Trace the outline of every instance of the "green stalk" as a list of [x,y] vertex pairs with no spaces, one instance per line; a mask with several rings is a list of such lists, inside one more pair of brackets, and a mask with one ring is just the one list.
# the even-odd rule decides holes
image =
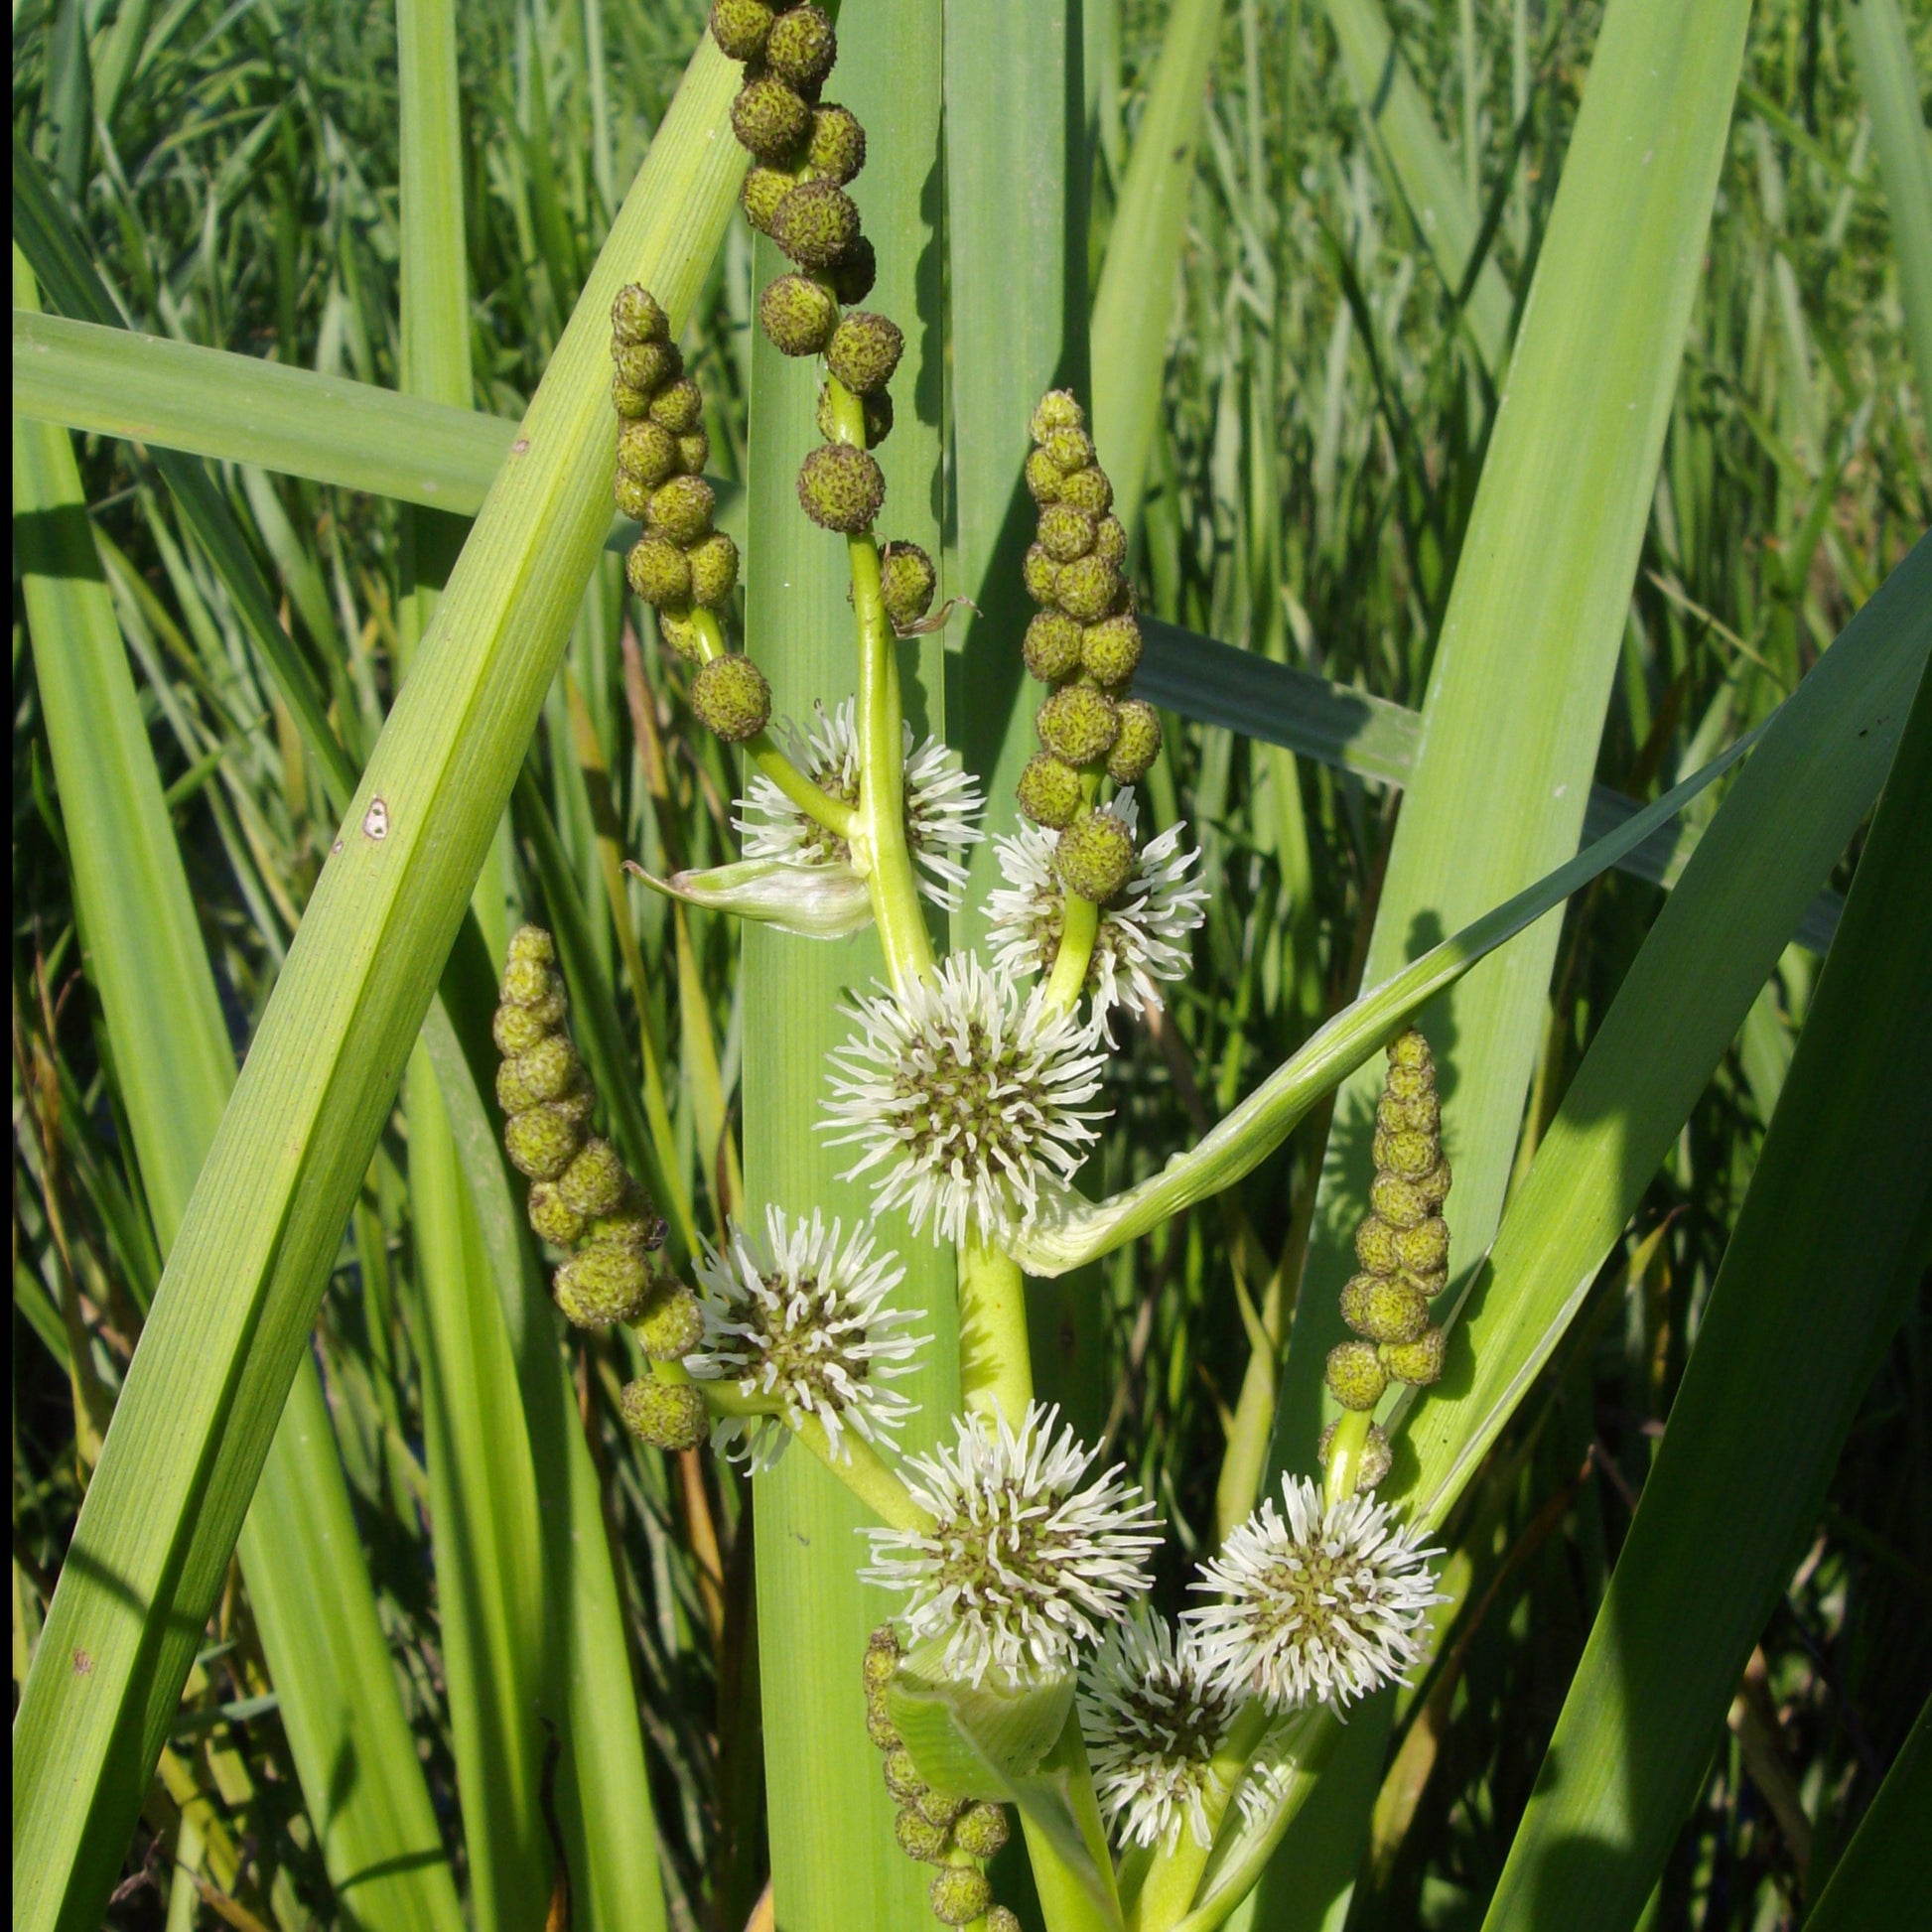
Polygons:
[[1209,1783],[1203,1801],[1210,1841],[1205,1847],[1196,1842],[1191,1831],[1183,1828],[1172,1850],[1156,1851],[1145,1881],[1129,1912],[1129,1932],[1165,1932],[1187,1915],[1233,1793],[1272,1722],[1264,1705],[1252,1701],[1241,1710],[1209,1764]]
[[1084,990],[1100,923],[1100,905],[1069,892],[1063,895],[1061,938],[1055,961],[1045,989],[1045,1004],[1065,1012],[1073,1012]]
[[970,1236],[959,1248],[960,1364],[962,1399],[970,1411],[1002,1416],[1017,1429],[1033,1397],[1034,1390],[1024,1282],[1019,1264],[1011,1255]]

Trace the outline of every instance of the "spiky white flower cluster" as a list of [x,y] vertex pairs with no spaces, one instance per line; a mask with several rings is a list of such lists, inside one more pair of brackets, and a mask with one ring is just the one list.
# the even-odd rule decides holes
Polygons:
[[1016,1432],[1004,1417],[960,1416],[955,1443],[901,1465],[913,1500],[934,1520],[930,1534],[874,1528],[868,1581],[906,1594],[902,1616],[915,1641],[943,1638],[946,1673],[979,1686],[990,1668],[1012,1677],[1068,1666],[1081,1646],[1095,1643],[1151,1584],[1144,1562],[1161,1540],[1152,1502],[1121,1480],[1121,1464],[1087,1482],[1099,1449],[1078,1445],[1069,1426],[1054,1436],[1059,1411],[1033,1404]]
[[1426,1610],[1440,1600],[1428,1563],[1442,1551],[1422,1546],[1416,1530],[1395,1525],[1389,1508],[1360,1493],[1325,1508],[1318,1484],[1284,1475],[1282,1512],[1271,1497],[1228,1537],[1218,1557],[1203,1565],[1193,1588],[1220,1593],[1223,1600],[1184,1611],[1213,1681],[1234,1695],[1258,1697],[1278,1713],[1317,1701],[1341,1706],[1405,1675],[1422,1657],[1421,1632]]
[[[926,875],[919,883],[924,896],[947,910],[958,910],[967,873],[958,856],[984,836],[976,822],[985,805],[974,778],[941,741],[929,737],[915,752],[910,724],[903,731],[905,759],[902,778],[907,841],[913,856]],[[767,777],[755,773],[733,822],[744,836],[743,856],[811,868],[851,864],[850,845],[806,814]],[[815,705],[816,723],[808,736],[785,724],[786,749],[798,768],[827,794],[849,805],[859,801],[861,760],[854,700],[847,700],[828,716],[822,704]]]
[[[768,1207],[763,1242],[733,1222],[723,1254],[706,1245],[696,1266],[705,1327],[701,1348],[684,1359],[688,1371],[696,1378],[736,1381],[741,1395],[773,1399],[792,1425],[808,1414],[822,1423],[834,1454],[846,1453],[841,1436],[848,1426],[870,1443],[896,1430],[913,1411],[912,1403],[886,1384],[911,1371],[911,1358],[926,1338],[906,1332],[922,1315],[885,1306],[904,1275],[892,1252],[877,1255],[869,1226],[856,1227],[841,1248],[841,1222],[826,1228],[819,1213],[790,1223],[776,1207]],[[724,1417],[713,1426],[713,1447],[739,1454],[755,1471],[772,1465],[789,1442],[791,1430],[777,1416]]]
[[1209,1817],[1212,1761],[1242,1701],[1211,1681],[1190,1630],[1179,1633],[1159,1613],[1144,1610],[1113,1630],[1083,1676],[1078,1702],[1097,1796],[1110,1828],[1123,1843],[1173,1850],[1183,1824],[1200,1847],[1211,1845],[1217,1819]]
[[[1200,861],[1198,849],[1179,845],[1185,826],[1176,824],[1139,848],[1127,886],[1101,911],[1087,981],[1096,1021],[1108,1028],[1112,1010],[1126,1000],[1129,987],[1144,1003],[1161,1004],[1158,982],[1183,979],[1190,966],[1184,936],[1203,922],[1208,894],[1190,872]],[[990,943],[995,966],[1018,977],[1050,972],[1061,941],[1065,898],[1054,865],[1057,834],[1026,823],[1015,836],[995,838],[996,850],[1007,887],[989,895]],[[1125,822],[1131,835],[1138,834],[1137,796],[1130,790],[1119,793],[1106,809]]]
[[1083,1106],[1099,1092],[1105,1060],[1093,1028],[1046,1004],[1039,989],[1025,996],[1008,975],[990,975],[976,957],[955,955],[940,964],[934,977],[896,995],[863,996],[845,1011],[863,1030],[832,1055],[831,1098],[825,1105],[832,1144],[857,1144],[864,1154],[842,1178],[872,1173],[877,1208],[906,1204],[915,1233],[931,1215],[935,1239],[963,1240],[970,1228],[986,1241],[1031,1226],[1044,1195],[1060,1192],[1075,1173],[1106,1110]]

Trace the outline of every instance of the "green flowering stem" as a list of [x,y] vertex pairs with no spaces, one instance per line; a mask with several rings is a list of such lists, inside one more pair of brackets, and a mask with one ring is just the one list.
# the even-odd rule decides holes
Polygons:
[[[897,641],[883,599],[880,556],[876,536],[869,529],[847,536],[848,556],[859,648],[858,729],[861,763],[861,788],[854,843],[860,871],[868,878],[878,929],[895,987],[932,974],[934,962],[905,832],[903,789],[903,724]],[[828,378],[831,420],[838,440],[861,449],[867,447],[863,403],[835,378]]]
[[1358,1485],[1364,1452],[1368,1445],[1373,1416],[1369,1410],[1344,1410],[1338,1419],[1330,1445],[1324,1479],[1324,1501],[1329,1508],[1353,1495]]
[[1034,1395],[1023,1278],[1019,1265],[1011,1256],[970,1236],[959,1247],[958,1292],[962,1401],[970,1412],[1004,1416],[1011,1426],[1018,1428]]
[[1211,1840],[1207,1847],[1197,1843],[1191,1831],[1182,1829],[1172,1849],[1156,1851],[1144,1881],[1128,1912],[1128,1932],[1167,1932],[1186,1915],[1192,1903],[1230,1800],[1250,1760],[1264,1739],[1272,1721],[1264,1705],[1257,1701],[1243,1707],[1211,1761],[1203,1804]]
[[1045,1004],[1069,1012],[1074,1009],[1084,989],[1099,928],[1100,905],[1067,892],[1064,896],[1061,936],[1054,965],[1046,985]]
[[[791,802],[841,840],[851,843],[859,823],[859,811],[822,790],[796,766],[764,728],[744,743],[743,747],[762,773],[773,782]],[[715,612],[702,606],[693,611],[689,622],[697,636],[702,660],[707,663],[729,653],[722,626]]]
[[932,1518],[914,1502],[901,1479],[882,1458],[873,1445],[849,1429],[843,1432],[836,1452],[821,1421],[815,1415],[803,1414],[785,1419],[795,1435],[870,1510],[892,1529],[917,1534],[930,1534],[935,1527]]

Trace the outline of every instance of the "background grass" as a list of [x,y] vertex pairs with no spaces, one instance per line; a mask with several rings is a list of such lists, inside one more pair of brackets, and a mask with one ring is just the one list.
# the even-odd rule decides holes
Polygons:
[[[1449,268],[1398,140],[1369,132],[1336,29],[1353,10],[1309,0],[1235,0],[1222,11],[1149,453],[1140,581],[1150,609],[1172,622],[1417,707],[1425,688],[1493,412],[1496,312],[1505,331],[1536,259],[1600,9],[1406,0],[1382,11],[1453,187],[1476,212],[1479,265]],[[1736,112],[1595,777],[1651,797],[1782,698],[1925,527],[1927,444],[1894,247],[1855,43],[1834,6],[1767,0],[1754,10]],[[1607,1266],[1586,1315],[1491,1454],[1460,1532],[1462,1610],[1431,1676],[1400,1700],[1352,1924],[1473,1926],[1480,1922],[1663,1431],[1802,1023],[1818,963],[1794,946],[1779,963]],[[393,13],[337,5],[24,5],[15,16],[15,115],[138,328],[403,387]],[[653,870],[729,857],[732,776],[607,558],[587,600],[484,891],[561,925],[574,905],[579,1034],[599,1012],[605,1092],[637,1094],[632,1128],[676,1222],[713,1230],[734,1196],[745,1023],[735,933],[621,886],[615,850]],[[1907,1729],[1932,1663],[1928,1314],[1921,1295],[1859,1409],[1810,1539],[1764,1629],[1647,1920],[1655,1926],[1773,1927],[1817,1894]],[[17,575],[14,655],[14,1667],[18,1687],[70,1530],[99,1428],[160,1270],[118,1063],[92,987]],[[1352,990],[1361,970],[1398,799],[1360,776],[1172,721],[1156,815],[1185,816],[1215,891],[1194,973],[1159,1036],[1136,1031],[1104,1161],[1110,1186],[1146,1173],[1226,1108]],[[120,442],[75,443],[114,615],[130,655],[230,1039],[244,1053],[334,832],[327,778],[250,642],[249,621],[141,453]],[[459,73],[472,401],[519,414],[694,45],[703,13],[689,1],[548,8],[531,1],[459,10]],[[638,1452],[615,1424],[616,1345],[579,1343],[572,1358],[614,1552],[670,1909],[678,1925],[743,1925],[765,1873],[747,1489],[710,1458]],[[1065,1345],[1069,1395],[1158,1494],[1175,1533],[1160,1591],[1217,1535],[1216,1468],[1259,1342],[1284,1336],[1321,1134],[1312,1126],[1216,1207],[1105,1264]],[[376,1151],[337,1261],[317,1332],[317,1359],[398,1687],[461,1885],[471,1888],[443,1643],[421,1321],[434,1232],[411,1188],[400,1113]],[[345,1922],[301,1795],[249,1597],[238,1577],[221,1596],[108,1922],[190,1917],[205,1895],[169,1878],[178,1856],[256,1920],[290,1927]],[[231,467],[215,474],[345,745],[371,742],[400,680],[421,532],[383,500]],[[1606,879],[1571,907],[1516,1166],[1520,1177],[1658,903],[1655,889]],[[1155,73],[1170,7],[1094,0],[1085,11],[1088,200],[1094,292]],[[741,475],[752,384],[752,246],[735,223],[686,338],[713,412],[713,471]],[[1907,19],[1918,73],[1932,72],[1932,24]]]

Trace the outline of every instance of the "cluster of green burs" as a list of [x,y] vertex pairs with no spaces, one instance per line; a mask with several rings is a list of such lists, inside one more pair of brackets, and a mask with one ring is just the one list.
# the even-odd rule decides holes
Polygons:
[[[1370,1213],[1357,1228],[1355,1247],[1359,1270],[1341,1290],[1341,1312],[1357,1338],[1331,1349],[1326,1366],[1327,1387],[1345,1410],[1372,1411],[1391,1381],[1424,1387],[1440,1379],[1445,1358],[1446,1333],[1430,1319],[1430,1303],[1448,1283],[1449,1231],[1441,1210],[1451,1183],[1450,1166],[1442,1158],[1441,1107],[1432,1052],[1421,1032],[1410,1028],[1391,1042],[1372,1146],[1375,1171],[1370,1189]],[[1362,1465],[1360,1486],[1371,1487],[1386,1474],[1390,1460],[1389,1441],[1379,1427],[1372,1429]],[[1333,1432],[1332,1424],[1320,1441],[1324,1465]]]
[[[904,349],[901,332],[887,316],[855,307],[873,290],[878,265],[848,188],[866,163],[866,132],[853,110],[819,96],[837,59],[837,33],[822,8],[808,3],[778,10],[761,0],[714,0],[710,30],[723,53],[746,66],[746,77],[731,109],[734,133],[753,158],[740,198],[749,222],[787,255],[794,268],[768,283],[759,300],[759,323],[772,345],[788,356],[822,356],[828,373],[816,415],[821,441],[800,467],[796,491],[807,514],[823,528],[853,537],[872,529],[885,500],[885,477],[873,452],[893,428],[893,408],[888,386]],[[909,543],[888,544],[882,563],[882,600],[896,629],[903,631],[924,618],[936,590],[936,573],[926,552]]]
[[990,1884],[976,1862],[992,1858],[1005,1846],[1010,1832],[1005,1813],[996,1803],[942,1797],[921,1780],[887,1708],[887,1689],[903,1655],[894,1626],[888,1622],[873,1630],[864,1658],[864,1678],[869,1735],[884,1755],[885,1782],[898,1809],[895,1832],[899,1846],[909,1858],[938,1866],[928,1894],[935,1917],[947,1926],[965,1925],[984,1917],[988,1932],[1019,1932],[1020,1921],[1009,1908],[992,1903]]
[[[571,1323],[599,1331],[625,1322],[652,1361],[679,1362],[701,1339],[704,1321],[696,1298],[686,1286],[654,1274],[650,1257],[665,1241],[666,1225],[610,1142],[590,1131],[597,1094],[566,1028],[567,997],[550,932],[525,924],[510,940],[492,1032],[501,1059],[496,1079],[496,1096],[506,1118],[503,1146],[510,1161],[530,1181],[527,1218],[539,1237],[570,1255],[554,1275],[554,1299]],[[697,1390],[644,1379],[623,1390],[621,1412],[635,1432],[662,1447],[692,1447],[704,1437],[707,1419]]]
[[1037,826],[1057,832],[1056,869],[1067,892],[1098,904],[1114,897],[1132,876],[1136,856],[1124,820],[1093,808],[1102,773],[1124,787],[1143,778],[1162,749],[1159,715],[1152,705],[1128,695],[1143,649],[1126,563],[1126,531],[1111,511],[1113,491],[1085,428],[1083,410],[1069,391],[1054,390],[1042,398],[1030,424],[1034,446],[1024,474],[1038,510],[1036,535],[1025,558],[1025,586],[1039,610],[1025,632],[1024,653],[1029,672],[1053,688],[1035,721],[1041,749],[1027,764],[1017,787],[1020,807]]
[[656,609],[660,634],[675,651],[700,665],[692,687],[692,708],[707,727],[730,743],[742,743],[762,731],[770,717],[770,693],[764,677],[749,659],[722,650],[715,612],[729,601],[738,579],[739,556],[731,536],[714,528],[715,493],[702,473],[709,454],[700,385],[684,369],[663,308],[647,290],[632,283],[620,290],[612,309],[613,393],[619,424],[615,492],[619,509],[643,523],[643,533],[626,556],[626,578],[638,597]]

